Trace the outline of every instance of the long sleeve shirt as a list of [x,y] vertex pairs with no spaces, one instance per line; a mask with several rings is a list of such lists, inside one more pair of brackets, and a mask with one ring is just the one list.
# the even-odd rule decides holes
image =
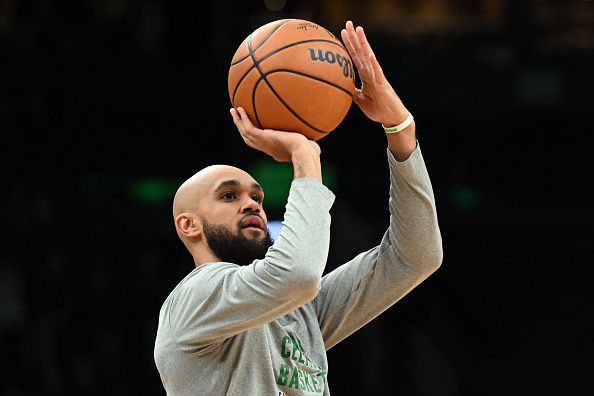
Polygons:
[[171,291],[160,310],[154,357],[164,387],[168,395],[326,395],[330,395],[326,351],[372,320],[399,300],[438,268],[442,259],[442,247],[432,186],[418,145],[407,161],[399,162],[387,151],[390,174],[389,205],[390,223],[379,245],[362,253],[323,276],[328,254],[330,230],[330,210],[335,198],[333,193],[317,180],[306,178],[293,180],[279,237],[264,258],[246,266],[223,262],[204,263],[191,272]]

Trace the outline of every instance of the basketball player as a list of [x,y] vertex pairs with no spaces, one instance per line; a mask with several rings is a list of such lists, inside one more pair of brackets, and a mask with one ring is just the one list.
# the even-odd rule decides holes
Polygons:
[[389,227],[379,245],[356,256],[352,260],[323,276],[329,248],[330,211],[335,195],[322,184],[319,145],[297,133],[259,129],[253,126],[243,109],[231,109],[231,116],[246,144],[280,161],[293,163],[294,173],[282,229],[274,244],[267,231],[267,218],[263,207],[264,193],[256,180],[242,170],[227,165],[213,165],[201,170],[182,184],[174,197],[173,212],[177,233],[193,257],[196,267],[172,291],[161,308],[154,352],[155,362],[168,395],[242,396],[291,395],[329,395],[331,378],[326,351],[362,327],[399,300],[435,271],[441,264],[442,248],[432,188],[409,113],[385,77],[362,29],[349,22],[340,34],[357,68],[362,83],[353,100],[379,128],[387,128],[387,161],[390,171]]

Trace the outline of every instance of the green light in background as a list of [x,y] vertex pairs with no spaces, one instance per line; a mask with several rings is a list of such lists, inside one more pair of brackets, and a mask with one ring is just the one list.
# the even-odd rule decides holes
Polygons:
[[252,176],[263,188],[265,193],[265,205],[271,207],[282,207],[286,202],[288,196],[288,192],[293,174],[293,169],[291,164],[287,163],[281,163],[269,161],[261,161],[253,165],[250,172]]
[[[288,196],[291,183],[293,179],[293,166],[289,163],[282,163],[271,160],[264,160],[256,163],[250,168],[250,173],[259,184],[263,187],[265,194],[265,207],[277,208],[281,208],[285,206]],[[323,184],[332,190],[335,188],[337,180],[336,175],[335,168],[332,163],[326,162],[322,165]]]
[[463,186],[457,186],[451,189],[449,196],[451,202],[459,209],[465,212],[469,212],[473,211],[477,209],[480,203],[481,199],[481,195],[479,191],[473,187],[465,185]]
[[132,176],[122,175],[112,175],[88,174],[82,176],[79,180],[79,190],[86,195],[93,195],[116,196],[120,197],[124,195],[137,202],[147,204],[158,204],[166,202],[172,202],[175,193],[183,181],[182,179],[169,178],[163,177],[151,177],[137,178]]
[[145,178],[147,179],[132,180],[129,185],[128,192],[133,198],[139,202],[144,203],[154,204],[172,201],[172,200],[177,189],[181,183],[181,181],[164,178]]

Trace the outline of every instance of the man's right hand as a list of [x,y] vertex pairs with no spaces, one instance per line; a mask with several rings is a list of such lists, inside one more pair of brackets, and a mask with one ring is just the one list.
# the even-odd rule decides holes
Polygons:
[[230,112],[234,122],[245,143],[252,148],[259,150],[269,155],[278,162],[292,162],[294,169],[294,178],[307,177],[314,178],[321,181],[320,147],[316,142],[308,139],[302,134],[294,132],[280,131],[269,129],[260,129],[254,126],[243,108],[239,107],[237,109],[231,108]]

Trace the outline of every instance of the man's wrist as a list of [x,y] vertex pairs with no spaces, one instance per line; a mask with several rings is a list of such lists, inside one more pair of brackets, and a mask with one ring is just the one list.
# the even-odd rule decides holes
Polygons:
[[389,148],[396,160],[402,162],[409,158],[412,153],[415,149],[417,144],[416,137],[416,126],[414,120],[407,128],[400,132],[396,133],[386,134]]
[[412,113],[401,103],[395,107],[398,107],[392,111],[389,116],[385,117],[385,116],[378,120],[384,127],[393,127],[403,123]]
[[322,181],[321,166],[320,153],[318,149],[308,144],[300,147],[291,153],[291,161],[293,165],[294,173],[294,179],[306,177],[315,179],[321,182]]
[[382,123],[381,125],[386,133],[398,133],[402,131],[408,127],[414,120],[412,113],[409,113],[405,120],[398,124],[393,125],[389,126]]

